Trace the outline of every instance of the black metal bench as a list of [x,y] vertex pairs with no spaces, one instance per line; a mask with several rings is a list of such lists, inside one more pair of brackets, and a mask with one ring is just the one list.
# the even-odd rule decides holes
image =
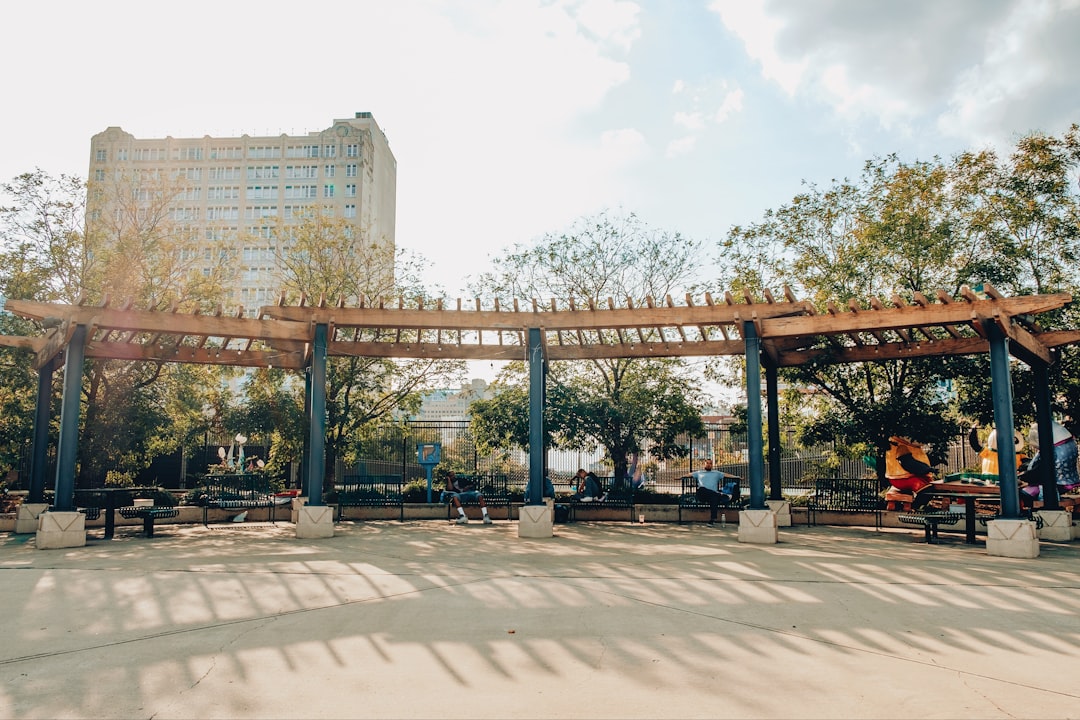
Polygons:
[[[709,502],[700,500],[697,496],[698,484],[696,478],[689,476],[681,478],[681,490],[678,503],[678,523],[683,524],[683,511],[711,510]],[[744,506],[741,497],[741,486],[740,479],[732,476],[725,476],[725,484],[733,480],[735,484],[733,493],[731,493],[730,500],[718,506],[721,512],[730,509],[740,509]]]
[[343,520],[345,507],[379,507],[398,508],[400,521],[404,521],[404,483],[401,475],[345,475],[342,482],[337,488],[337,497],[338,521]]
[[[456,474],[457,478],[472,484],[474,490],[478,491],[488,508],[497,507],[505,508],[507,521],[511,519],[512,498],[510,490],[508,476],[504,474],[476,475],[470,475]],[[447,503],[447,520],[453,519],[453,505],[447,492],[443,491],[440,496],[440,502]],[[471,499],[463,499],[458,497],[463,507],[479,507],[479,501]]]
[[628,510],[630,522],[634,522],[635,501],[633,488],[626,485],[617,488],[613,486],[613,477],[596,477],[601,489],[601,496],[588,501],[576,498],[572,496],[569,500],[569,521],[575,521],[579,510],[587,511],[605,509]]
[[102,511],[100,507],[85,507],[81,508],[78,508],[78,512],[84,513],[86,521],[95,521],[99,519]]
[[129,506],[119,508],[119,512],[121,516],[127,519],[132,519],[139,518],[143,520],[144,533],[147,538],[154,537],[154,521],[158,519],[178,517],[179,513],[179,509],[167,506]]
[[209,474],[205,476],[198,500],[203,509],[203,523],[208,526],[208,513],[211,508],[231,510],[245,510],[261,508],[269,508],[269,520],[275,523],[275,509],[278,503],[270,479],[261,473],[243,473],[241,474]]
[[814,490],[807,506],[810,524],[814,525],[817,521],[817,513],[822,512],[853,513],[873,514],[876,529],[881,529],[885,501],[879,493],[879,483],[877,478],[819,478],[814,481]]
[[965,516],[963,514],[944,511],[934,512],[907,513],[896,516],[900,523],[913,525],[919,525],[924,528],[926,544],[931,544],[938,536],[938,526],[943,525],[954,526]]

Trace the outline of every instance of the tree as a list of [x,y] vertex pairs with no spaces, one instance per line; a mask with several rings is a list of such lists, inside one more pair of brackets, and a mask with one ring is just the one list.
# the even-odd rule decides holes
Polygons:
[[[677,234],[651,228],[633,214],[617,215],[607,212],[577,220],[564,234],[548,234],[531,245],[519,244],[494,262],[494,269],[480,277],[474,287],[497,295],[534,299],[548,296],[600,307],[615,300],[640,304],[688,287],[700,262],[701,244]],[[562,362],[550,369],[548,403],[545,414],[552,445],[567,447],[604,446],[614,465],[616,478],[625,478],[629,454],[647,449],[658,459],[684,455],[687,450],[673,441],[677,433],[701,429],[701,398],[682,361],[618,358]],[[477,440],[490,447],[505,442],[528,446],[527,393],[523,364],[511,364],[497,384],[498,397],[471,405]]]
[[[163,309],[174,306],[183,310],[208,307],[221,297],[227,269],[221,265],[206,276],[195,268],[192,236],[171,220],[169,206],[178,194],[187,191],[183,185],[164,181],[141,189],[131,177],[118,176],[85,187],[80,179],[63,175],[56,180],[40,170],[22,175],[1,188],[13,202],[0,209],[3,248],[0,280],[7,296],[50,302],[128,302],[140,308]],[[83,375],[84,408],[76,483],[82,487],[102,483],[108,469],[130,474],[147,467],[152,456],[182,443],[185,424],[170,421],[159,381],[174,371],[159,364],[90,360]],[[36,392],[36,379],[28,364],[18,392],[31,399]],[[21,329],[24,334],[36,330],[31,323]]]
[[[1070,180],[1080,160],[1077,126],[1073,126],[1061,139],[1034,134],[1021,140],[1007,163],[989,151],[961,154],[952,161],[902,163],[894,156],[868,162],[858,182],[835,182],[825,191],[813,186],[777,211],[768,211],[760,223],[733,228],[721,246],[727,265],[726,282],[756,291],[782,282],[824,311],[830,303],[911,302],[915,293],[941,289],[956,296],[961,286],[991,281],[1009,294],[1068,290],[1077,273],[1077,199]],[[939,388],[947,381],[956,380],[968,418],[991,416],[985,358],[963,358],[894,361],[853,366],[829,364],[827,346],[823,357],[811,364],[782,370],[783,378],[797,390],[813,389],[812,413],[802,413],[804,436],[870,444],[883,456],[890,434],[911,435],[922,442],[939,442],[958,427],[959,416]],[[1018,388],[1031,386],[1021,378]]]
[[[393,245],[377,238],[369,238],[346,220],[315,209],[289,225],[281,221],[273,229],[273,239],[277,247],[284,291],[288,300],[294,301],[301,297],[340,299],[349,303],[410,295],[410,303],[424,300],[418,279],[419,260],[405,253],[396,252]],[[393,360],[369,357],[332,357],[327,366],[326,400],[327,408],[326,471],[330,478],[338,458],[353,460],[363,426],[399,411],[416,411],[423,391],[459,377],[463,366],[460,362],[432,360]],[[347,339],[373,341],[386,331],[354,330]],[[297,387],[296,402],[303,402]]]

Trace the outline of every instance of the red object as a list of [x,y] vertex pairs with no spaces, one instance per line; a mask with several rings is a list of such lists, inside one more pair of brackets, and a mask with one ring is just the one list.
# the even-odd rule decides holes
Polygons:
[[888,482],[895,488],[899,490],[915,493],[931,484],[931,479],[927,476],[907,476],[898,478],[888,478]]

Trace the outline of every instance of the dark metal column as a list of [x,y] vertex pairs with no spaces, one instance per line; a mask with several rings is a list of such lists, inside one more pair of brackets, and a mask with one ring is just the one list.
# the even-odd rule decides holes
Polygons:
[[51,405],[51,392],[53,376],[56,368],[56,360],[52,359],[39,370],[30,466],[30,479],[28,497],[29,503],[44,503],[46,463],[49,435],[49,425]]
[[308,498],[308,506],[323,506],[323,485],[325,469],[326,399],[326,377],[328,324],[320,323],[316,325],[310,373],[311,393],[311,412],[309,428],[309,447],[307,480]]
[[311,404],[312,383],[311,378],[311,367],[305,369],[304,376],[304,401],[303,416],[309,428],[309,432],[303,436],[299,475],[301,484],[300,495],[304,497],[309,497],[309,469],[311,465],[310,450],[310,440],[311,434],[310,429],[312,421]]
[[760,339],[753,322],[744,322],[743,327],[746,361],[747,423],[748,462],[750,493],[750,509],[758,510],[767,509],[764,490],[764,469],[762,432]]
[[529,491],[524,501],[529,505],[543,504],[543,488],[546,452],[544,445],[544,421],[543,414],[545,403],[545,370],[543,338],[540,328],[529,328],[527,339],[527,354],[529,369]]
[[990,349],[991,373],[991,385],[998,460],[1001,501],[1001,517],[1008,519],[1020,518],[1016,464],[1016,455],[1013,441],[1014,433],[1014,423],[1012,406],[1013,400],[1009,362],[1008,338],[995,321],[984,321],[983,325],[987,333]]
[[1042,362],[1036,362],[1031,365],[1033,375],[1040,462],[1038,469],[1038,478],[1043,490],[1043,507],[1047,510],[1059,510],[1060,506],[1055,465],[1052,412],[1048,365]]
[[57,455],[58,455],[53,510],[60,511],[74,511],[74,480],[78,448],[82,380],[87,336],[87,325],[78,324],[75,328],[66,350],[60,430]]
[[768,457],[770,490],[769,499],[774,500],[783,500],[781,481],[781,460],[780,427],[778,401],[778,377],[777,368],[770,363],[765,365],[767,407]]

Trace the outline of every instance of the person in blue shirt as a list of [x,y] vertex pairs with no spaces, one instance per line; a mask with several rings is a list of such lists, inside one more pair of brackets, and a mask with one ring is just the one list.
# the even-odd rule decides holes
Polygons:
[[723,481],[725,477],[725,473],[713,469],[713,463],[712,459],[706,459],[702,470],[692,473],[697,482],[696,496],[699,501],[709,504],[710,510],[709,526],[714,526],[718,515],[718,508],[720,504],[726,504],[731,501],[731,496],[723,492]]
[[599,481],[596,475],[591,472],[587,472],[583,469],[578,469],[575,479],[575,492],[572,499],[583,502],[590,502],[604,499]]

